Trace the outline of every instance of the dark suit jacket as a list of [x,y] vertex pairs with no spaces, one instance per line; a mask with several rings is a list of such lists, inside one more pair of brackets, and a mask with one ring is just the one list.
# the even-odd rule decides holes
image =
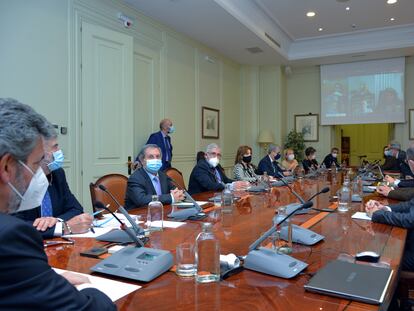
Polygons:
[[335,164],[335,166],[339,168],[340,166],[338,162],[338,159],[333,157],[332,154],[328,154],[324,159],[322,163],[323,164],[324,164],[326,168],[331,168],[333,163]]
[[399,160],[392,156],[387,156],[386,155],[384,164],[381,166],[382,170],[387,171],[400,171],[400,165]]
[[307,159],[305,159],[302,161],[303,169],[304,169],[306,174],[309,173],[309,172],[311,168],[316,170],[317,168],[318,170],[318,163],[315,159],[311,160]]
[[[168,151],[166,148],[164,137],[161,131],[158,131],[158,132],[151,134],[149,138],[148,139],[147,144],[154,144],[160,147],[162,152],[162,164],[161,170],[164,170],[170,167],[171,167],[172,152],[173,146],[172,148],[171,140],[170,136],[167,136],[167,137],[170,147]],[[170,158],[169,162],[166,162],[167,151],[168,152],[170,153]]]
[[[126,195],[125,200],[125,208],[130,209],[146,205],[152,201],[152,196],[157,194],[152,182],[144,168],[140,168],[133,173],[128,179]],[[169,191],[175,188],[173,184],[169,180],[167,175],[159,170],[158,175],[160,181],[162,194],[158,199],[164,204],[171,204],[172,200],[171,195]]]
[[107,296],[98,290],[90,288],[79,291],[62,277],[55,273],[48,264],[48,260],[43,248],[42,236],[29,224],[16,217],[4,214],[0,214],[0,310],[73,310],[85,311],[106,310],[116,310],[115,306]]
[[388,195],[388,198],[395,199],[401,201],[408,201],[414,198],[414,188],[410,187],[408,188],[397,188],[393,190],[390,191]]
[[[64,170],[61,168],[51,172],[48,176],[50,183],[48,189],[52,203],[53,217],[60,218],[66,221],[74,217],[75,216],[83,213],[83,208],[75,197],[71,192],[68,186]],[[41,207],[36,207],[38,208],[17,213],[16,216],[28,222],[32,223],[37,218],[41,217]],[[49,238],[53,237],[55,226],[54,226],[41,233],[44,238]]]
[[268,154],[265,157],[261,159],[258,165],[258,167],[255,174],[262,175],[266,172],[267,172],[268,176],[272,176],[275,177],[280,178],[283,173],[284,169],[281,168],[276,161],[271,161],[271,160]]
[[212,169],[205,159],[201,159],[192,170],[189,181],[189,188],[188,193],[193,194],[209,191],[220,191],[224,189],[224,184],[234,182],[230,179],[224,174],[224,172],[220,165],[216,168],[220,175],[222,183],[218,182],[213,168]]
[[401,188],[414,187],[414,179],[404,179],[399,182],[401,183],[398,183],[398,187]]
[[403,269],[414,270],[414,204],[414,199],[394,205],[390,206],[393,212],[383,211],[385,210],[376,211],[372,216],[372,221],[387,224],[404,228],[408,229],[406,244],[402,263]]

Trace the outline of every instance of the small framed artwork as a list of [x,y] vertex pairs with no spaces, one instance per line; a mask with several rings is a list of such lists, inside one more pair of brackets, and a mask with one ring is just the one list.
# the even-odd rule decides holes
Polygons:
[[414,140],[414,109],[409,109],[409,138],[410,140]]
[[206,107],[202,107],[202,138],[213,138],[218,139],[219,137],[219,125],[220,127],[219,118],[219,110],[211,108]]
[[317,142],[319,139],[319,132],[318,134],[319,126],[319,116],[318,114],[314,114],[308,113],[310,114],[300,115],[295,115],[295,128],[296,132],[301,133],[303,134],[304,140],[304,141],[311,142]]

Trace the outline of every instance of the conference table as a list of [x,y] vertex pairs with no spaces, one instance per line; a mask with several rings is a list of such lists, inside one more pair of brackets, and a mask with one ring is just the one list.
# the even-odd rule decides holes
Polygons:
[[[351,215],[357,211],[363,211],[363,203],[351,203],[349,212],[341,213],[335,211],[331,213],[314,211],[304,215],[297,215],[292,218],[292,222],[310,229],[325,236],[324,240],[312,246],[294,244],[292,256],[308,264],[308,268],[292,279],[284,279],[247,270],[243,271],[217,283],[199,284],[192,278],[181,278],[170,270],[149,283],[136,282],[114,278],[123,281],[140,285],[142,288],[116,301],[119,310],[386,310],[397,285],[399,268],[405,244],[406,233],[404,229],[362,220],[351,219]],[[166,228],[161,232],[152,233],[146,246],[170,251],[175,255],[175,247],[182,242],[194,243],[203,222],[212,222],[215,235],[220,239],[221,254],[246,255],[250,244],[272,226],[272,220],[278,208],[289,203],[298,201],[287,187],[273,187],[270,192],[253,194],[248,192],[235,193],[241,198],[225,211],[211,204],[203,206],[209,217],[199,221],[187,221],[183,226],[174,229]],[[356,252],[371,250],[381,254],[380,262],[391,267],[394,271],[384,302],[380,306],[367,304],[305,291],[304,286],[317,271],[331,261],[337,259],[351,260]],[[77,238],[74,245],[45,249],[52,267],[90,274],[89,268],[97,263],[100,259],[81,257],[79,253],[92,247],[106,244],[89,238]],[[335,209],[337,204],[329,201],[341,186],[343,178],[343,173],[326,173],[314,179],[300,179],[291,184],[294,190],[306,199],[326,186],[330,186],[330,191],[313,199],[314,207]],[[203,193],[195,196],[196,200],[207,200],[215,194]],[[130,210],[131,214],[145,215],[146,207]],[[165,206],[165,215],[171,210],[171,206]],[[261,244],[269,246],[270,239]],[[375,196],[370,194],[364,201]],[[384,203],[389,203],[383,198]]]

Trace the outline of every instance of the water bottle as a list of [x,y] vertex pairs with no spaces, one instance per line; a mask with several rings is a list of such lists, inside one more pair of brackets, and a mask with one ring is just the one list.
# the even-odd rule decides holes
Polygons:
[[335,174],[337,173],[337,168],[335,163],[333,161],[331,167],[331,172]]
[[163,229],[163,213],[164,215],[163,205],[158,199],[158,195],[152,195],[152,200],[148,205],[147,223],[147,227],[150,232],[157,231],[162,231]]
[[199,283],[206,283],[215,282],[219,281],[220,277],[220,245],[219,241],[213,233],[212,230],[212,223],[202,223],[202,232],[197,236],[196,240],[196,244],[195,257],[197,269],[196,276],[196,281]]
[[338,194],[338,211],[340,212],[344,212],[348,211],[348,206],[351,199],[351,193],[349,184],[349,180],[344,180],[344,181],[343,185]]
[[[286,219],[279,227],[278,223],[279,223],[285,219],[287,215],[287,212],[286,207],[279,207],[277,216],[274,222],[274,225],[278,226],[277,237],[276,236],[275,247],[278,253],[289,254],[292,252],[292,225],[289,219]],[[287,241],[281,239],[280,234],[283,230],[283,232],[287,231]]]
[[265,172],[267,171],[263,172],[262,181],[263,186],[266,191],[268,191],[270,188],[270,179],[267,172]]
[[233,202],[233,194],[231,190],[231,184],[226,184],[222,194],[222,206],[232,206]]

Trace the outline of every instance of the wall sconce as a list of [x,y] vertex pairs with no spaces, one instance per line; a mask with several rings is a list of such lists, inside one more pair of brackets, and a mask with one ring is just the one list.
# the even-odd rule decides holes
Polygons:
[[260,145],[264,147],[265,152],[267,152],[267,151],[269,144],[273,143],[274,139],[272,134],[270,130],[264,129],[266,130],[261,130],[258,138],[257,141],[259,144]]

